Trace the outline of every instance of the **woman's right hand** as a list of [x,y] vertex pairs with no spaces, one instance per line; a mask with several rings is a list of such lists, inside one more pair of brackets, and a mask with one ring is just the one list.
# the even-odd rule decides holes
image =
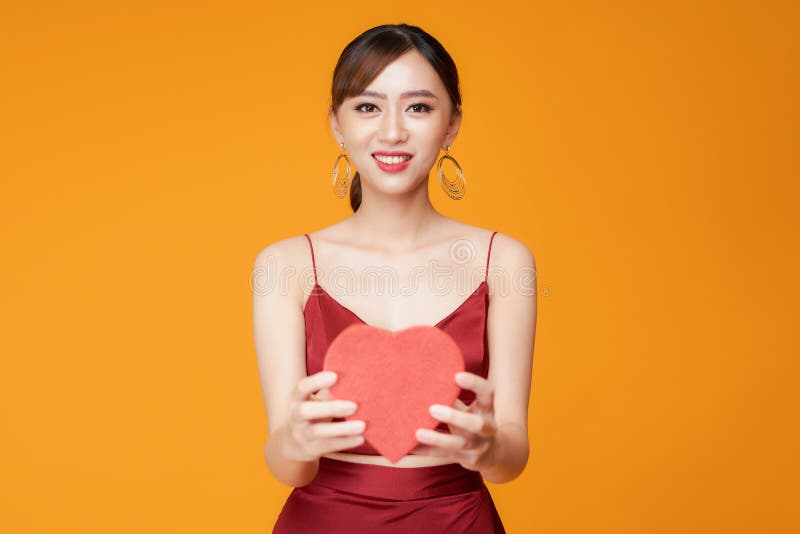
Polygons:
[[326,395],[317,396],[313,393],[333,385],[337,379],[336,373],[328,371],[322,371],[312,375],[304,377],[296,384],[290,404],[288,443],[284,453],[287,458],[299,461],[313,461],[325,454],[355,447],[364,443],[363,432],[365,428],[365,422],[357,420],[332,422],[333,417],[343,417],[353,414],[357,408],[356,402],[331,399],[328,394],[326,400],[322,400]]

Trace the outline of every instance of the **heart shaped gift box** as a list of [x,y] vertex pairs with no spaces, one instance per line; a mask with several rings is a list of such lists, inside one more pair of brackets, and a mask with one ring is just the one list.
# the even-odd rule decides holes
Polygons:
[[329,390],[332,397],[357,402],[358,410],[344,419],[366,421],[364,437],[380,454],[395,463],[417,446],[416,432],[418,428],[434,429],[439,423],[428,411],[431,404],[453,405],[461,390],[455,381],[455,374],[464,370],[465,364],[461,349],[449,334],[436,327],[421,325],[398,331],[391,331],[362,324],[353,324],[342,330],[329,346],[324,359],[323,370],[337,372],[338,380]]

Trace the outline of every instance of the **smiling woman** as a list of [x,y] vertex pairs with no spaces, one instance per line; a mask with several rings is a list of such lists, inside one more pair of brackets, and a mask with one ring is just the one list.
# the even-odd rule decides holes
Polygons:
[[[256,259],[256,269],[282,269],[294,273],[313,268],[314,284],[310,289],[296,276],[290,292],[254,293],[255,338],[270,435],[265,451],[266,460],[275,477],[293,487],[272,532],[383,533],[433,532],[486,533],[506,532],[483,478],[499,484],[515,479],[524,469],[528,461],[527,408],[529,404],[535,319],[535,286],[495,295],[489,280],[489,264],[513,277],[535,270],[534,258],[525,245],[498,232],[461,223],[439,213],[430,202],[427,180],[438,156],[440,166],[458,132],[462,115],[458,73],[450,55],[436,39],[414,25],[382,25],[364,32],[345,47],[334,70],[329,116],[332,133],[358,169],[353,180],[335,183],[334,192],[349,185],[352,216],[320,231],[280,241],[265,248]],[[333,398],[330,391],[340,377],[322,370],[328,348],[340,332],[354,324],[396,332],[418,325],[441,330],[455,341],[464,360],[464,371],[450,378],[461,391],[453,406],[428,406],[439,426],[416,429],[414,450],[392,463],[365,440],[366,424],[353,401]],[[387,260],[410,277],[416,276],[424,263],[442,262],[435,272],[473,268],[481,281],[464,296],[457,291],[440,296],[441,283],[417,284],[411,297],[378,289],[375,296],[342,299],[322,287],[334,287],[327,279],[320,285],[319,265],[346,265],[367,274]],[[439,177],[448,196],[457,199],[464,195],[461,167],[455,185]],[[445,284],[465,277],[456,271]],[[390,400],[410,402],[405,394]]]
[[[347,147],[357,168],[365,169],[368,163],[363,160],[364,153],[357,152],[360,133],[366,133],[362,129],[376,128],[375,121],[380,122],[383,142],[395,142],[405,126],[431,137],[441,137],[443,128],[447,130],[444,146],[449,147],[461,123],[461,100],[458,71],[450,55],[438,41],[418,27],[401,24],[380,26],[367,31],[345,47],[334,69],[331,98],[330,116],[333,130],[343,147]],[[402,151],[378,151],[369,153],[381,170],[394,173],[406,170],[415,156],[417,167],[431,169],[438,153],[438,145],[430,143],[421,143],[436,148],[436,153],[413,154]],[[354,212],[360,207],[362,194],[361,171],[354,175],[350,189],[350,203]],[[377,90],[373,87],[397,88],[416,80],[419,85],[401,91],[396,96],[389,91]],[[380,155],[406,157],[404,161],[379,158]]]

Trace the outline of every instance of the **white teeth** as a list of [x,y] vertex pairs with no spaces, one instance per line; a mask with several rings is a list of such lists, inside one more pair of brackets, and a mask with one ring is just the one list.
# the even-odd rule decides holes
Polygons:
[[377,154],[373,156],[379,161],[386,164],[397,164],[405,161],[411,158],[408,156],[391,156],[377,155]]

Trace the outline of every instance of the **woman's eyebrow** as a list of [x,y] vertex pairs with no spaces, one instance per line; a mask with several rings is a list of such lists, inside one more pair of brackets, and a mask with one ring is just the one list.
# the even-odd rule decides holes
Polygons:
[[[438,98],[435,94],[428,90],[416,90],[404,92],[400,95],[401,99],[405,98],[416,97],[427,97]],[[357,96],[366,96],[383,99],[387,99],[385,94],[369,90],[364,90]]]

